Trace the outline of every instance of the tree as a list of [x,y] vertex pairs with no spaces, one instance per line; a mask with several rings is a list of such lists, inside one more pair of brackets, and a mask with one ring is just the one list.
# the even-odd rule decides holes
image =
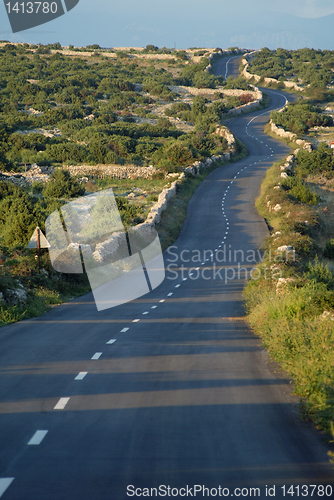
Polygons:
[[43,194],[45,197],[64,198],[70,198],[78,196],[82,196],[85,192],[85,188],[72,176],[69,171],[60,169],[56,169],[54,173],[50,177],[49,181],[43,190]]

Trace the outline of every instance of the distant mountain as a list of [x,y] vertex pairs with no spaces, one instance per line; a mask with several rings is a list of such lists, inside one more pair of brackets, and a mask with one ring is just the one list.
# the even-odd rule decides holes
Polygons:
[[190,2],[179,2],[178,8],[164,8],[163,15],[161,6],[154,9],[144,9],[145,1],[142,8],[133,13],[121,8],[102,16],[100,12],[83,8],[73,9],[67,16],[63,16],[45,25],[44,29],[28,30],[14,35],[10,33],[8,20],[3,16],[0,20],[0,38],[42,44],[59,42],[64,45],[84,46],[95,43],[103,47],[117,47],[144,46],[151,44],[172,48],[207,47],[226,47],[235,46],[258,49],[266,46],[272,49],[279,47],[290,49],[308,47],[334,50],[334,14],[315,19],[299,17],[287,14],[270,12],[270,8],[252,8],[249,2],[241,13],[240,4],[227,6],[223,2],[215,3],[216,7],[199,9],[189,7]]
[[264,13],[259,20],[253,19],[248,23],[248,26],[238,30],[229,29],[230,38],[229,42],[232,46],[235,45],[256,48],[261,48],[265,46],[272,49],[280,47],[292,50],[305,47],[334,50],[334,14],[316,19],[302,18],[290,15],[267,16]]

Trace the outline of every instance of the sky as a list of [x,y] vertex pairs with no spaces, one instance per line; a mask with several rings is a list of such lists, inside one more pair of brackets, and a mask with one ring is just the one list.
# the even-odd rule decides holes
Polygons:
[[234,46],[256,49],[261,47],[295,49],[305,47],[334,50],[334,36],[332,28],[334,19],[334,0],[281,0],[277,3],[266,0],[180,0],[121,0],[82,0],[70,11],[58,18],[39,26],[13,34],[8,18],[5,5],[9,0],[0,1],[0,39],[15,42],[40,43],[44,44],[59,42],[63,45],[84,46],[97,43],[102,47],[144,47],[149,44],[167,48],[214,47],[226,48]]

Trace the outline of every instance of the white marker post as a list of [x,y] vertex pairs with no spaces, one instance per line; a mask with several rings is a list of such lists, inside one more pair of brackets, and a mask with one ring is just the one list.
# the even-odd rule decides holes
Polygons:
[[37,227],[34,232],[27,246],[27,248],[37,248],[38,254],[38,263],[39,275],[40,273],[40,249],[43,248],[50,248],[50,245],[42,231],[41,231],[39,227]]

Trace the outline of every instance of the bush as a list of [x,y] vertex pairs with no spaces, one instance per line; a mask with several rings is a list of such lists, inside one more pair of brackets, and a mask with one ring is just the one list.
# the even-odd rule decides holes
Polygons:
[[84,195],[85,191],[85,187],[81,184],[66,170],[56,169],[54,173],[50,177],[49,181],[43,190],[43,196],[47,197],[58,198],[70,198]]
[[323,256],[328,259],[333,260],[334,260],[334,239],[332,239],[326,243],[325,246],[323,253]]
[[282,187],[288,191],[289,195],[299,202],[311,205],[316,205],[319,201],[319,197],[307,186],[306,186],[302,180],[296,177],[289,177],[282,182]]

